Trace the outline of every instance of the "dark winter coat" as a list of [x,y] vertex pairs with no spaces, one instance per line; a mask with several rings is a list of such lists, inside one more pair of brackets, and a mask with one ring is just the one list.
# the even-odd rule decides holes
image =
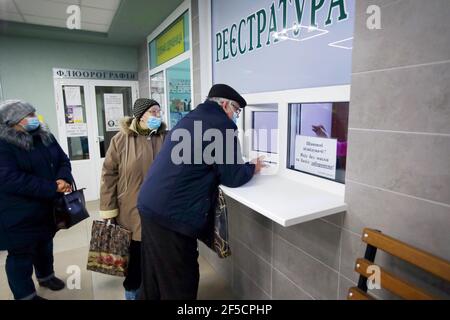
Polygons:
[[62,179],[69,183],[73,182],[70,161],[54,137],[42,126],[32,134],[15,130],[14,128],[0,124],[0,250],[8,250],[14,248],[29,246],[37,241],[50,239],[54,236],[55,230],[52,212],[52,204],[54,199],[62,194],[57,193],[57,180]]
[[[237,127],[228,117],[221,107],[215,102],[208,101],[201,104],[182,119],[167,136],[160,152],[153,163],[142,186],[138,199],[138,207],[140,214],[167,228],[188,236],[201,239],[207,230],[209,223],[208,216],[214,204],[218,186],[222,184],[229,187],[238,187],[246,183],[254,176],[255,164],[243,163],[240,153],[239,143],[236,136],[231,137],[231,149],[224,148],[222,152],[224,161],[229,155],[229,151],[234,150],[234,163],[228,164],[224,162],[208,164],[204,160],[198,164],[194,164],[195,154],[203,154],[210,142],[199,143],[200,151],[194,144],[194,129],[196,125],[201,124],[201,136],[209,129],[219,129],[225,141],[226,130],[236,131]],[[190,132],[191,139],[190,148],[191,164],[177,164],[172,161],[172,150],[176,153],[180,142],[176,137],[172,140],[175,132],[181,133]]]

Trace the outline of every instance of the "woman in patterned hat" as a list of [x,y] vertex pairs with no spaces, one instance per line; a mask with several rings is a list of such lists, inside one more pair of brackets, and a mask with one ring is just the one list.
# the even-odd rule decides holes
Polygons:
[[141,283],[141,255],[140,251],[141,245],[141,225],[139,213],[136,207],[138,194],[143,180],[153,161],[159,152],[166,134],[166,125],[162,122],[160,105],[155,100],[141,98],[136,101],[133,108],[133,118],[128,117],[122,120],[120,132],[114,136],[107,152],[103,166],[101,183],[100,206],[100,214],[103,219],[114,219],[118,224],[132,232],[132,240],[130,248],[130,257],[127,275],[123,284],[125,289],[125,299],[130,300],[136,300]]

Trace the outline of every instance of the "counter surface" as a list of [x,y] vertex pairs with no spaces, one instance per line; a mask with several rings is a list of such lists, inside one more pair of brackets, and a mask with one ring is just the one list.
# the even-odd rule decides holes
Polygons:
[[257,175],[245,185],[238,188],[232,188],[220,186],[224,193],[228,196],[283,226],[286,227],[346,211],[347,207],[342,196],[301,183],[279,175]]

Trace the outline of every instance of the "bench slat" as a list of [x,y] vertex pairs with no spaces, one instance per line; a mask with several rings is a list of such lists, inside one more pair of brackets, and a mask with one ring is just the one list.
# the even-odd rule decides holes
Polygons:
[[396,277],[387,271],[373,263],[367,260],[363,259],[357,259],[355,267],[355,271],[364,277],[368,278],[373,274],[366,272],[370,266],[377,266],[380,271],[381,287],[400,297],[404,299],[411,300],[433,300],[438,298],[432,296],[413,285],[407,282]]
[[443,259],[411,246],[393,238],[383,234],[378,231],[366,228],[363,232],[362,239],[364,242],[382,250],[390,254],[410,263],[443,279],[450,282],[450,263]]

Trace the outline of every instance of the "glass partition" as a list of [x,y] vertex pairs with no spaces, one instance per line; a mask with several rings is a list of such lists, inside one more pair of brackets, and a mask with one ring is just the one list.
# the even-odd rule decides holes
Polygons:
[[186,60],[169,68],[166,70],[167,80],[168,99],[169,119],[169,127],[172,128],[191,110],[191,84],[190,61],[189,59]]
[[164,96],[165,92],[164,87],[164,72],[162,71],[160,72],[150,76],[150,90],[151,98],[158,102],[160,105],[163,111],[166,107]]
[[90,159],[88,133],[88,128],[86,114],[85,94],[83,86],[71,86],[63,85],[63,96],[65,115],[65,119],[68,147],[69,158],[73,161]]
[[274,135],[274,133],[278,133],[278,111],[252,111],[252,126],[253,132],[252,147],[252,151],[267,153],[278,153],[277,138],[278,140],[277,134]]
[[349,102],[330,102],[328,103],[295,103],[289,105],[289,133],[288,168],[321,177],[341,183],[345,183],[346,160],[348,141],[348,126],[349,106]]
[[104,158],[109,147],[111,140],[120,130],[120,121],[126,116],[131,116],[133,103],[132,98],[132,87],[120,87],[96,86],[95,89],[97,112],[98,130],[98,134],[100,153],[100,157]]

